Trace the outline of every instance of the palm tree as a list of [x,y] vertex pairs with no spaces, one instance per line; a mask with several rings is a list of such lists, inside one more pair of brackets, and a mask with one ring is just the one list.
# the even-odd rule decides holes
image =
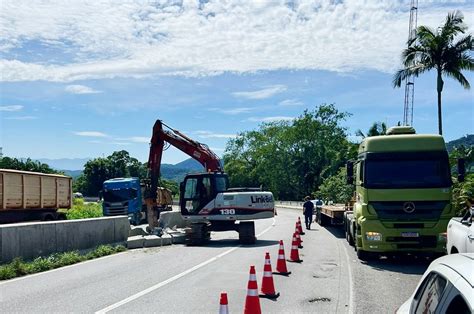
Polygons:
[[473,40],[471,34],[457,38],[458,35],[464,34],[467,29],[463,22],[463,16],[460,11],[448,13],[445,23],[440,27],[436,31],[426,26],[421,26],[417,28],[416,36],[408,42],[408,48],[402,52],[402,62],[405,68],[398,71],[393,78],[393,87],[400,87],[403,80],[412,75],[416,77],[422,73],[435,69],[437,72],[438,116],[438,120],[439,134],[442,135],[442,124],[441,95],[444,83],[442,76],[449,76],[456,80],[466,89],[470,89],[470,84],[460,70],[474,70],[474,60],[469,53],[473,50]]
[[383,122],[374,122],[370,128],[369,129],[366,136],[359,128],[356,132],[356,136],[362,137],[363,138],[372,136],[385,135],[387,131],[387,127],[385,123]]

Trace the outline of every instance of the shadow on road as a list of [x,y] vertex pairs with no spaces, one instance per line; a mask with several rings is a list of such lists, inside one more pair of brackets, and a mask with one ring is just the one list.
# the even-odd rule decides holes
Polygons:
[[345,233],[343,228],[342,227],[332,226],[328,226],[322,227],[318,225],[318,229],[323,228],[330,232],[331,234],[337,238],[345,238]]
[[397,272],[407,274],[415,274],[420,275],[424,273],[433,259],[432,258],[415,256],[411,255],[401,255],[397,256],[383,256],[378,259],[371,260],[363,263],[379,271],[386,271]]
[[[237,239],[218,239],[216,240],[212,240],[205,246],[207,247],[216,248],[231,247],[235,247],[241,244],[239,242]],[[242,248],[247,248],[264,247],[268,246],[277,245],[279,244],[279,241],[273,240],[259,240],[257,239],[256,243],[251,245],[242,245]]]

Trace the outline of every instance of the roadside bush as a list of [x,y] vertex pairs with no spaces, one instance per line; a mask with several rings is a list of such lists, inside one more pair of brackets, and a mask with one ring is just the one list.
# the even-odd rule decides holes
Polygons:
[[56,253],[46,257],[39,257],[29,262],[25,262],[20,258],[15,258],[10,264],[0,265],[0,280],[4,280],[49,270],[61,267],[96,258],[121,252],[127,249],[121,245],[116,246],[106,245],[101,245],[83,256],[79,251],[75,251],[60,253]]
[[101,204],[99,203],[89,203],[85,204],[83,199],[78,198],[74,199],[72,208],[66,212],[66,216],[68,220],[77,219],[94,218],[103,216]]
[[470,207],[474,199],[474,174],[470,174],[466,176],[466,177],[464,182],[455,182],[453,190],[453,205],[455,210],[456,216],[463,216],[468,208]]

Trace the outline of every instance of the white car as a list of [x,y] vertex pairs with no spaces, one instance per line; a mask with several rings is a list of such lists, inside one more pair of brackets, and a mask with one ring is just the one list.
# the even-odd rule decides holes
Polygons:
[[460,253],[441,257],[433,261],[427,269],[411,297],[398,309],[396,313],[456,313],[454,314],[474,313],[474,253]]
[[447,231],[447,243],[446,248],[448,254],[461,253],[474,253],[474,207],[471,207],[464,217],[455,217],[450,220],[448,224]]

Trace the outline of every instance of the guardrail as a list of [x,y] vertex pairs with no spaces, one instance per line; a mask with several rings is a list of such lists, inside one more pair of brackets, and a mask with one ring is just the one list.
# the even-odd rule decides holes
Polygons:
[[299,207],[302,208],[303,204],[303,202],[299,201],[275,201],[275,205],[278,206],[278,205],[285,206]]

